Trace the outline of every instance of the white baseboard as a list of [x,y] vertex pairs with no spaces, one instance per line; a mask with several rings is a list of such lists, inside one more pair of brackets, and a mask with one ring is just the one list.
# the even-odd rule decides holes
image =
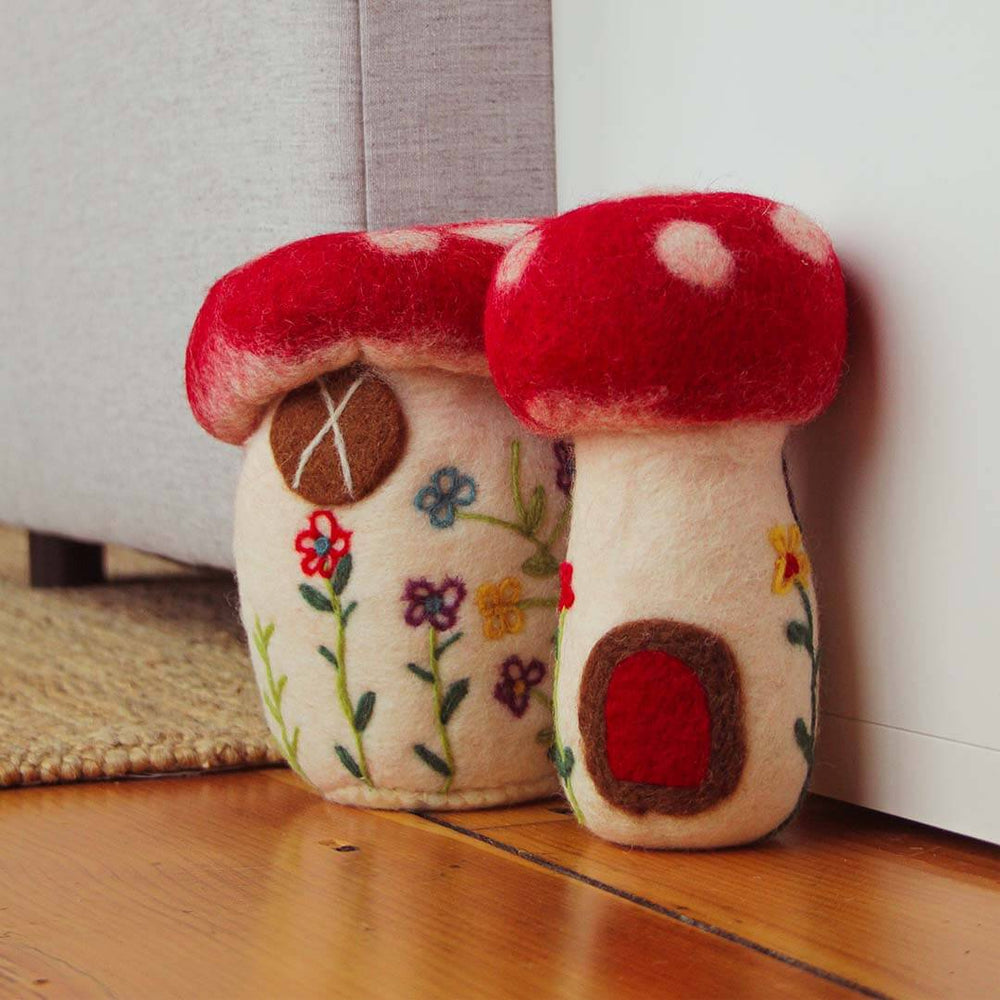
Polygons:
[[811,789],[817,793],[995,843],[1000,843],[1000,751],[906,730],[823,713],[821,717],[817,757]]

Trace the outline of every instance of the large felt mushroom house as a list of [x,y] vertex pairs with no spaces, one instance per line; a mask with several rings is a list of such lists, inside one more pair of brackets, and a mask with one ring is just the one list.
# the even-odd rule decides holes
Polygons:
[[510,415],[488,377],[482,326],[484,301],[493,270],[506,245],[531,227],[526,221],[490,221],[384,232],[323,235],[294,243],[240,267],[214,284],[197,318],[187,352],[189,402],[198,421],[217,439],[244,446],[245,459],[237,493],[234,547],[242,614],[271,732],[293,768],[334,801],[387,808],[472,807],[538,797],[557,787],[547,753],[550,727],[549,662],[568,513],[567,451],[525,431]]
[[817,717],[818,622],[811,570],[783,470],[782,449],[789,428],[819,415],[836,393],[845,347],[845,292],[838,260],[822,229],[791,207],[747,194],[693,193],[629,198],[590,205],[545,222],[513,245],[497,271],[487,313],[487,349],[497,387],[516,415],[534,432],[575,437],[577,477],[559,631],[554,758],[577,816],[600,836],[627,844],[685,848],[753,842],[782,824],[794,811],[811,770]]

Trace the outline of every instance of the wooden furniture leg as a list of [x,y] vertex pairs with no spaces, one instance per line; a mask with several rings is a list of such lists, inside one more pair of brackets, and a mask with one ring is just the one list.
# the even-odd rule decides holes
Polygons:
[[60,536],[34,532],[29,532],[30,585],[34,588],[81,586],[99,583],[104,581],[103,546],[71,540]]

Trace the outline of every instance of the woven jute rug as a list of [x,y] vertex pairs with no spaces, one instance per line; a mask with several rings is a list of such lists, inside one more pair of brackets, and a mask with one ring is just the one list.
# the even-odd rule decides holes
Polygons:
[[266,731],[236,612],[235,584],[231,575],[195,571],[120,548],[108,551],[109,582],[102,586],[32,591],[27,584],[27,533],[0,526],[0,787],[264,765],[281,760]]

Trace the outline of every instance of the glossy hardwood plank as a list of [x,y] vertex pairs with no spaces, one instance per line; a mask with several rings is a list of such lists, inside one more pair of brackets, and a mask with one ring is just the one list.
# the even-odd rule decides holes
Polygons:
[[[15,996],[227,997],[663,997],[851,997],[851,991],[728,941],[690,928],[602,891],[415,816],[373,813],[328,805],[283,775],[252,773],[17,790],[0,794],[0,990]],[[566,826],[542,821],[531,828]]]
[[[1000,851],[995,847],[814,796],[799,819],[775,841],[753,847],[710,853],[665,853],[619,848],[591,837],[570,820],[553,823],[547,805],[537,805],[538,822],[488,826],[476,820],[470,831],[607,885],[613,890],[635,895],[688,919],[703,922],[894,997],[1000,997]],[[460,812],[437,815],[454,826],[466,825]]]

